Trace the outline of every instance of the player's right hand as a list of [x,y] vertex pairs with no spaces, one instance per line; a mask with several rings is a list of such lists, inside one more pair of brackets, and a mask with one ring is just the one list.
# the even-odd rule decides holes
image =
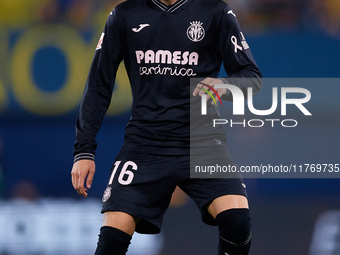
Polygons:
[[[88,160],[84,159],[78,161],[73,164],[73,167],[71,173],[72,179],[72,183],[75,190],[81,195],[85,197],[89,196],[87,192],[91,187],[95,171],[95,162],[92,160]],[[86,187],[85,184],[85,178],[86,180]]]

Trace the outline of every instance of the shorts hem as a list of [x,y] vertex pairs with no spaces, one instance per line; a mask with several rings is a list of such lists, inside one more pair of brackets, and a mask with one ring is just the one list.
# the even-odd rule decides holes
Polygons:
[[216,226],[217,224],[217,222],[216,221],[208,211],[208,207],[213,201],[214,200],[220,197],[228,195],[238,195],[246,197],[248,200],[248,198],[247,194],[233,193],[228,193],[230,194],[219,195],[214,197],[214,198],[207,200],[207,202],[203,202],[204,205],[200,208],[202,221],[206,224],[212,226]]
[[159,234],[161,230],[161,223],[158,223],[151,220],[144,216],[139,214],[128,208],[124,208],[111,206],[102,206],[102,208],[101,213],[117,211],[118,212],[123,212],[135,217],[139,218],[140,220],[136,227],[135,232],[142,234]]

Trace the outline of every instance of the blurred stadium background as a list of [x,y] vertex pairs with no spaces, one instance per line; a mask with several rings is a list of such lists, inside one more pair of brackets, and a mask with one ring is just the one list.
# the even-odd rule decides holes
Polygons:
[[[95,48],[109,11],[121,1],[105,0],[0,0],[0,254],[54,254],[93,254],[101,220],[100,209],[100,200],[106,184],[110,166],[122,142],[125,125],[129,117],[130,98],[128,80],[123,70],[119,72],[112,104],[98,136],[97,171],[89,199],[84,200],[73,190],[70,179],[75,118]],[[266,78],[338,78],[340,67],[340,0],[229,0],[230,4],[237,16],[261,70]],[[248,179],[247,183],[252,211],[254,237],[251,255],[302,255],[340,255],[340,190],[339,179]],[[312,93],[311,107],[327,114],[319,114],[301,128],[274,131],[270,129],[239,129],[229,130],[229,142],[234,159],[238,164],[249,165],[259,164],[265,161],[272,164],[339,163],[340,126],[339,87],[329,87],[318,84],[308,88]],[[143,237],[137,236],[129,254],[150,255],[164,255],[193,254],[198,255],[217,254],[217,229],[203,225],[194,204],[179,193],[165,217],[164,228],[161,235]]]

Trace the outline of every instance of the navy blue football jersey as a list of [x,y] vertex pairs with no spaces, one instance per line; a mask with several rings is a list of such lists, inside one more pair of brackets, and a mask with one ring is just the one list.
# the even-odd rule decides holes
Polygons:
[[[93,158],[97,144],[95,138],[110,102],[115,80],[116,73],[120,62],[124,62],[130,82],[133,99],[131,111],[132,115],[125,132],[125,142],[133,144],[137,151],[158,154],[188,154],[190,135],[190,122],[190,78],[218,77],[222,63],[229,78],[234,77],[260,78],[262,77],[238,24],[236,16],[227,4],[221,0],[178,0],[173,6],[167,6],[158,0],[128,0],[115,7],[108,17],[105,27],[97,47],[87,82],[76,125],[76,139],[74,147],[75,159],[88,158]],[[255,93],[261,86],[261,79],[257,82],[237,84],[244,92],[251,85]],[[230,96],[225,100],[232,100]]]

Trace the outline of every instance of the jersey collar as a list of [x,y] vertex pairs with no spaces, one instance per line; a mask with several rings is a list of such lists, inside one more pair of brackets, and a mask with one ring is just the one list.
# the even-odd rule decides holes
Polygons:
[[158,0],[151,0],[152,4],[162,11],[172,13],[179,9],[188,2],[190,1],[188,0],[179,0],[174,4],[170,6],[165,5],[165,4]]

